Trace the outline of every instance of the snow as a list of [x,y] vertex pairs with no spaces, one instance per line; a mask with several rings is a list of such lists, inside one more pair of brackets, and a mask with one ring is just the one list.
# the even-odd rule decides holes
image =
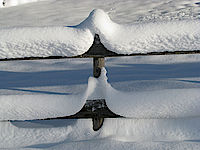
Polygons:
[[0,0],[0,7],[6,7],[17,6],[23,4],[35,2],[41,1],[43,0]]
[[13,149],[25,148],[34,149],[45,149],[43,148],[52,149],[90,149],[88,148],[97,149],[121,149],[125,148],[129,150],[133,148],[142,149],[165,149],[167,148],[172,149],[195,148],[199,148],[199,122],[200,122],[199,118],[189,118],[185,119],[178,119],[180,120],[168,119],[160,120],[154,119],[150,120],[118,119],[105,119],[104,126],[100,130],[96,132],[92,131],[92,121],[87,119],[78,119],[80,120],[73,119],[65,120],[27,121],[23,122],[19,121],[11,122],[1,122],[0,129],[1,129],[0,138],[0,147],[4,149],[6,148]]
[[94,85],[91,89],[94,89],[94,91],[98,91],[91,99],[95,99],[102,98],[106,99],[107,105],[113,112],[124,117],[127,117],[139,119],[151,119],[158,118],[156,119],[165,118],[178,118],[199,117],[200,111],[199,112],[200,103],[200,95],[199,88],[175,89],[171,89],[153,90],[149,91],[127,92],[121,92],[114,89],[107,81],[106,72],[105,68],[103,68],[101,74],[101,75],[98,79],[92,78]]
[[23,120],[40,119],[63,116],[67,116],[72,115],[78,112],[83,106],[85,102],[85,98],[82,94],[78,96],[59,95],[55,95],[51,94],[53,95],[23,95],[1,96],[0,99],[1,106],[0,115],[0,119],[3,120]]
[[115,30],[112,34],[112,36],[110,36],[110,34],[106,32],[102,39],[102,43],[110,50],[120,54],[144,53],[154,52],[175,51],[183,51],[198,50],[200,49],[199,45],[200,34],[199,25],[200,25],[199,21],[181,21],[177,22],[167,22],[153,23],[141,24],[129,26],[120,26],[117,28]]
[[81,28],[88,28],[94,34],[96,33],[100,35],[100,38],[105,47],[114,52],[121,54],[145,53],[153,52],[176,51],[182,51],[199,50],[200,40],[200,32],[199,28],[200,24],[199,21],[187,21],[161,22],[140,24],[126,25],[120,25],[113,22],[106,13],[102,10],[93,10],[90,14],[87,19],[77,26]]
[[76,26],[72,27],[46,27],[12,28],[0,29],[0,58],[12,58],[35,57],[60,56],[76,56],[85,53],[89,48],[92,44],[94,35],[99,34],[102,42],[108,49],[119,54],[147,53],[152,52],[179,51],[185,51],[200,50],[200,31],[198,27],[200,26],[199,21],[183,21],[169,22],[153,23],[129,25],[121,25],[114,23],[104,11],[99,9],[97,9],[92,11],[88,17],[83,22]]
[[[68,149],[128,149],[149,149],[154,150],[173,149],[177,150],[188,149],[199,149],[200,145],[199,141],[200,137],[198,109],[200,81],[200,55],[153,56],[106,58],[107,81],[105,74],[98,80],[89,77],[92,73],[92,59],[73,59],[0,62],[0,96],[1,105],[0,114],[3,119],[14,118],[42,117],[68,114],[80,109],[86,99],[111,97],[106,100],[109,106],[116,112],[129,117],[130,118],[106,119],[102,128],[95,133],[92,129],[92,119],[53,120],[47,121],[0,121],[0,149],[51,149],[55,150]],[[41,44],[46,55],[50,55],[42,40],[46,40],[46,44],[51,46],[51,41],[58,42],[57,46],[64,41],[69,44],[68,48],[73,49],[73,41],[66,40],[65,34],[72,33],[82,42],[79,49],[90,46],[93,40],[94,32],[98,32],[105,45],[116,50],[119,40],[116,36],[112,37],[113,32],[120,36],[123,43],[131,46],[130,42],[134,42],[132,37],[140,37],[144,39],[147,47],[157,41],[156,35],[161,35],[160,39],[167,44],[161,49],[161,45],[157,45],[160,50],[180,47],[185,48],[191,43],[188,49],[197,48],[199,37],[199,0],[167,0],[163,1],[157,0],[108,0],[99,1],[93,0],[77,0],[75,4],[73,0],[50,0],[40,2],[21,5],[14,7],[6,7],[0,10],[0,22],[1,38],[4,31],[11,30],[14,35],[12,40],[22,47],[19,42],[21,38],[29,39],[20,41],[30,49],[28,41]],[[63,26],[80,24],[94,8],[98,9],[81,25],[70,27]],[[53,33],[57,30],[62,31],[59,41],[54,41]],[[156,32],[155,37],[139,35],[139,32],[149,35],[151,27]],[[18,30],[30,32],[30,36],[21,34],[17,37]],[[137,35],[131,35],[133,29],[138,29]],[[120,97],[109,95],[106,89]],[[130,40],[123,40],[125,34],[129,36]],[[130,112],[125,111],[125,106],[124,102],[130,104],[126,107]],[[142,105],[140,98],[150,106]],[[45,36],[33,34],[41,31]],[[173,106],[163,99],[176,103]],[[64,49],[63,55],[68,54],[68,49]],[[72,102],[79,106],[69,107]],[[77,35],[82,34],[86,35],[82,39]],[[44,33],[42,29],[46,29],[49,33]],[[36,55],[37,51],[28,53]],[[114,104],[122,105],[121,109]],[[160,107],[154,107],[151,102]],[[50,54],[56,54],[49,50]],[[130,52],[124,50],[122,45],[123,52]],[[164,98],[159,100],[158,96]],[[186,41],[183,44],[180,40]],[[107,29],[113,27],[111,31]],[[13,54],[6,52],[11,56]],[[100,20],[105,23],[98,22]],[[77,99],[85,97],[85,99]]]
[[1,105],[0,114],[0,120],[26,120],[48,118],[55,117],[59,117],[72,115],[81,110],[86,100],[105,99],[109,108],[115,113],[122,116],[132,118],[141,119],[180,118],[199,117],[200,97],[199,88],[191,88],[183,89],[175,88],[158,90],[144,91],[126,92],[118,91],[111,86],[107,81],[106,71],[103,67],[101,76],[97,79],[92,77],[89,78],[88,83],[88,87],[84,93],[76,96],[72,95],[63,94],[63,95],[52,94],[44,95],[1,95],[0,100]]
[[[21,149],[90,149],[130,149],[134,148],[141,149],[188,149],[192,148],[199,149],[199,117],[190,117],[186,116],[183,118],[147,119],[136,119],[132,118],[120,119],[106,119],[102,128],[97,132],[92,131],[92,119],[55,120],[49,121],[26,121],[0,122],[0,148]],[[67,98],[80,94],[85,92],[87,88],[87,80],[89,79],[89,86],[91,88],[87,98],[97,98],[101,96],[105,97],[104,88],[105,82],[98,82],[107,78],[103,75],[99,81],[93,78],[88,77],[92,75],[92,59],[65,59],[63,60],[47,60],[21,61],[1,62],[0,66],[1,70],[0,97],[5,97],[9,98],[16,97],[21,98],[26,97],[30,99],[21,99],[26,102],[22,104],[16,99],[11,102],[9,106],[16,105],[15,109],[21,109],[21,113],[30,117],[36,114],[37,112],[32,112],[33,114],[26,113],[27,108],[37,110],[40,115],[61,115],[68,112]],[[117,94],[122,94],[153,91],[152,94],[162,90],[174,89],[174,93],[182,89],[184,90],[199,89],[200,87],[199,69],[200,55],[174,55],[172,56],[151,56],[108,58],[106,60],[108,83],[112,86],[107,89],[117,90]],[[4,114],[9,110],[2,106],[7,102],[2,99],[1,104]],[[112,106],[115,102],[120,102],[117,96],[117,100],[112,100]],[[54,96],[63,97],[62,99],[53,99]],[[45,97],[49,99],[46,103],[42,102]],[[16,115],[12,109],[9,115]],[[35,97],[42,97],[39,102]],[[35,105],[24,105],[29,102]],[[42,112],[47,109],[48,114]],[[19,108],[20,104],[25,107]],[[131,105],[136,101],[131,101]],[[184,114],[179,114],[180,118]],[[80,105],[78,99],[76,102]],[[58,101],[65,101],[61,103]],[[38,108],[33,107],[37,105]],[[166,102],[159,100],[163,103]],[[111,102],[107,100],[107,103]]]
[[[4,121],[5,120],[32,120],[36,119],[53,118],[59,117],[68,116],[72,115],[80,111],[86,102],[86,100],[90,100],[94,98],[97,98],[97,96],[101,96],[102,93],[100,93],[96,94],[97,89],[97,83],[93,77],[88,78],[88,86],[84,92],[74,95],[66,93],[58,94],[60,93],[52,92],[37,92],[40,93],[44,93],[42,94],[32,95],[34,94],[27,95],[19,94],[21,95],[9,95],[5,94],[0,96],[0,104],[1,102],[0,111],[0,120]],[[35,91],[30,90],[22,90],[20,91],[31,92],[35,93],[33,92]],[[9,88],[7,89],[10,90],[19,90],[21,89]]]
[[28,27],[24,28],[13,28],[1,29],[0,32],[1,35],[0,40],[0,58],[11,58],[32,57],[36,57],[59,56],[70,56],[79,55],[83,53],[92,45],[93,39],[93,38],[89,30],[80,30],[72,28],[64,27],[36,27],[38,28],[31,27]]
[[157,91],[144,92],[128,93],[115,92],[110,89],[108,92],[109,93],[106,98],[108,103],[108,107],[114,112],[122,116],[135,118],[142,119],[147,118],[145,119],[154,118],[174,118],[195,117],[199,117],[200,97],[199,89],[172,89]]
[[[1,26],[5,27],[10,26],[10,27],[17,26],[48,26],[55,26],[74,25],[78,24],[88,16],[88,13],[95,9],[95,8],[102,9],[111,17],[113,21],[122,24],[127,24],[147,22],[155,22],[175,20],[194,20],[200,18],[199,13],[199,0],[167,0],[163,1],[159,0],[124,0],[103,0],[99,1],[93,0],[85,0],[87,1],[80,0],[76,0],[76,4],[73,0],[61,0],[57,1],[53,0],[42,1],[25,5],[20,5],[16,7],[11,7],[4,9],[0,9],[0,22]],[[20,1],[18,0],[12,0],[15,1]],[[17,17],[20,16],[20,19]]]

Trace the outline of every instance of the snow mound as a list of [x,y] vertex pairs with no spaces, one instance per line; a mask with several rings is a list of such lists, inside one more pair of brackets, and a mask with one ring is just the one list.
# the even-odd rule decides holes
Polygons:
[[87,51],[92,44],[94,35],[99,34],[102,42],[108,49],[119,54],[146,53],[153,52],[176,51],[185,51],[200,50],[200,29],[199,31],[200,22],[195,20],[185,21],[166,22],[152,23],[141,24],[125,25],[120,25],[113,22],[106,13],[102,10],[97,9],[92,11],[88,17],[83,22],[76,26],[72,27],[50,27],[14,28],[0,29],[0,58],[34,57],[57,56],[76,56],[82,54]]

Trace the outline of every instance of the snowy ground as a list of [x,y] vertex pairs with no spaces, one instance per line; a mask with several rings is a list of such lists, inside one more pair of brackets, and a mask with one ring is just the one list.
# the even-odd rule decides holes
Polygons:
[[[148,56],[138,57],[110,58],[106,59],[106,64],[108,83],[119,92],[120,90],[120,96],[134,94],[142,91],[143,101],[149,102],[144,93],[152,93],[148,97],[155,105],[144,105],[145,110],[134,111],[141,106],[141,102],[137,99],[133,99],[131,105],[136,100],[137,104],[131,114],[123,109],[130,108],[122,102],[117,100],[122,97],[115,97],[109,100],[109,107],[113,106],[113,110],[133,118],[123,119],[106,119],[103,128],[97,132],[92,131],[92,124],[91,120],[65,120],[43,121],[30,121],[0,122],[0,148],[27,149],[122,149],[199,149],[200,145],[200,116],[198,110],[199,101],[200,99],[198,91],[200,87],[200,55],[181,55],[177,56]],[[15,119],[26,119],[23,117],[32,117],[48,115],[53,116],[73,113],[74,109],[78,110],[83,104],[84,100],[77,101],[79,97],[87,97],[88,78],[92,75],[92,59],[66,59],[64,60],[49,60],[27,61],[0,62],[0,66],[0,119],[4,120],[16,117]],[[165,20],[194,20],[199,18],[199,1],[195,0],[189,1],[180,0],[168,1],[151,0],[145,1],[122,1],[118,0],[104,1],[99,1],[91,0],[74,2],[69,0],[45,1],[0,9],[0,27],[4,29],[8,27],[41,26],[52,26],[57,25],[62,26],[78,24],[88,16],[89,12],[95,8],[102,8],[110,15],[112,20],[118,23],[158,22]],[[176,104],[176,100],[184,105],[172,105],[161,99],[154,101],[152,97],[158,94],[169,100],[170,96],[164,94],[170,90],[179,95],[175,95],[174,102]],[[162,104],[169,110],[179,110],[172,114],[164,112],[158,113],[156,112]],[[91,78],[90,91],[99,83]],[[126,96],[123,100],[125,103],[130,97]],[[76,103],[77,108],[70,108],[68,104],[73,107]],[[118,107],[113,104],[120,104],[124,106]],[[185,98],[185,93],[188,97],[188,102]],[[75,102],[70,98],[75,96]],[[180,101],[182,97],[185,101]],[[158,109],[153,109],[157,105]]]
[[[112,147],[114,149],[129,149],[133,148],[142,149],[173,149],[193,148],[195,149],[199,147],[199,127],[200,121],[198,116],[192,117],[182,116],[181,118],[155,119],[106,119],[103,128],[97,132],[92,131],[92,124],[91,120],[78,120],[30,121],[0,122],[1,134],[0,138],[1,144],[1,148],[27,148],[70,149],[102,149],[107,149]],[[126,92],[150,91],[154,93],[161,90],[174,89],[173,91],[184,89],[199,89],[200,74],[199,69],[200,59],[200,55],[189,55],[185,56],[159,56],[139,57],[117,58],[110,58],[106,60],[106,64],[108,73],[108,81],[115,89]],[[72,95],[82,93],[87,86],[88,77],[92,74],[92,59],[67,59],[65,60],[22,61],[8,62],[1,62],[1,82],[0,91],[1,97],[15,95],[25,95],[29,96],[34,95],[38,96],[45,95],[49,97],[53,95]],[[14,107],[21,109],[21,113],[15,112],[11,109],[9,113],[8,107],[4,108],[1,107],[1,113],[3,110],[5,116],[9,114],[15,115],[26,114],[25,107],[20,107],[21,103],[17,103]],[[60,111],[60,104],[51,103],[50,108],[56,106],[52,110]],[[44,108],[37,107],[40,113],[48,107],[42,103],[37,105]],[[12,107],[13,102],[8,105]],[[1,103],[4,104],[3,99]]]
[[[48,0],[35,3],[30,3],[25,5],[21,5],[17,7],[12,7],[5,9],[0,10],[0,19],[1,27],[4,26],[45,26],[49,25],[56,26],[76,25],[83,21],[94,8],[102,9],[110,15],[112,20],[117,23],[128,24],[136,22],[142,22],[170,20],[196,19],[200,18],[199,13],[199,0],[163,0],[165,1],[157,0],[102,0],[98,1],[94,0],[85,0],[87,1],[77,0],[75,4],[73,0]],[[19,1],[29,1],[27,0],[7,0],[12,2]],[[17,16],[21,16],[19,20]]]

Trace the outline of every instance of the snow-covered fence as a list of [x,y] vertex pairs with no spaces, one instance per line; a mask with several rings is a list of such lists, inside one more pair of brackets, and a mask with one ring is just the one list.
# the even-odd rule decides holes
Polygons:
[[[200,51],[199,50],[189,51],[178,51],[166,52],[168,51],[162,52],[153,52],[142,54],[144,53],[136,53],[128,55],[124,54],[118,54],[107,49],[102,43],[98,34],[95,34],[93,43],[89,49],[83,54],[74,57],[58,56],[38,57],[30,57],[5,59],[1,59],[1,61],[18,60],[24,60],[43,59],[47,59],[76,58],[93,58],[93,75],[96,79],[97,78],[101,75],[101,71],[105,66],[105,57],[129,56],[148,55],[163,55],[184,54],[193,54],[200,53]],[[73,115],[60,117],[52,118],[44,118],[45,120],[58,119],[63,119],[84,118],[92,118],[93,122],[93,129],[96,131],[102,127],[104,120],[104,118],[111,118],[124,117],[119,115],[112,112],[108,107],[106,103],[106,99],[95,99],[91,100],[87,100],[86,103],[80,111]]]
[[[200,33],[199,29],[200,23],[196,21],[186,22],[188,21],[170,23],[150,24],[127,26],[120,25],[112,22],[107,14],[101,10],[94,10],[89,16],[88,18],[78,25],[73,27],[54,27],[32,28],[20,28],[4,29],[0,30],[0,61],[19,60],[48,59],[75,58],[93,58],[93,77],[98,78],[101,74],[102,67],[105,67],[105,57],[132,56],[155,55],[193,54],[200,53]],[[93,129],[97,130],[102,126],[104,118],[111,117],[122,117],[114,113],[106,106],[106,99],[97,99],[95,100],[88,100],[81,111],[73,115],[55,118],[45,118],[47,119],[80,118],[92,118],[93,122]]]

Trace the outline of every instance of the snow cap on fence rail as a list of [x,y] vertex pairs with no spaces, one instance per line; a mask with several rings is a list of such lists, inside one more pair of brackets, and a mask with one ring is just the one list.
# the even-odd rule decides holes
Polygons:
[[105,99],[108,107],[112,112],[118,115],[131,118],[138,119],[176,119],[196,117],[200,117],[200,95],[199,88],[179,89],[171,89],[144,91],[139,91],[125,92],[116,90],[108,81],[106,68],[102,68],[101,72],[101,76],[98,78],[90,77],[88,80],[88,85],[85,91],[79,94],[75,95],[58,95],[54,94],[46,95],[0,95],[0,120],[25,120],[38,119],[60,117],[73,115],[81,110],[87,100],[92,100]]
[[182,89],[172,89],[158,90],[130,92],[125,92],[119,91],[115,89],[109,84],[107,76],[107,72],[105,68],[102,68],[101,75],[98,79],[94,79],[96,84],[96,90],[98,87],[98,91],[101,91],[102,98],[106,99],[107,106],[114,113],[124,117],[128,117],[138,119],[166,119],[182,118],[199,117],[200,111],[200,93],[198,88]]
[[119,54],[147,53],[156,52],[164,52],[169,51],[167,52],[180,51],[187,51],[200,50],[200,28],[199,30],[200,22],[197,20],[173,21],[169,22],[159,22],[138,24],[126,25],[121,25],[116,23],[112,21],[108,15],[103,10],[97,9],[92,11],[88,17],[81,23],[77,27],[89,29],[94,35],[96,33],[100,35],[101,41],[105,47],[109,50]]
[[83,91],[79,93],[74,95],[72,94],[64,94],[60,95],[55,93],[56,94],[50,94],[24,95],[0,95],[0,121],[5,120],[31,120],[48,118],[52,118],[68,116],[73,115],[80,111],[82,109],[86,102],[86,100],[90,100],[95,99],[102,98],[101,85],[96,79],[97,78],[90,77],[88,80],[88,84],[86,89]]
[[131,54],[138,53],[142,54],[154,52],[158,52],[189,51],[200,50],[200,28],[199,30],[200,22],[197,20],[191,20],[168,22],[146,23],[142,24],[122,25],[113,22],[103,10],[97,9],[92,11],[88,17],[83,22],[76,26],[60,27],[32,27],[10,28],[6,28],[0,29],[0,59],[11,58],[36,57],[61,56],[67,56],[67,57],[80,55],[88,51],[93,42],[95,34],[99,34],[101,41],[105,47],[109,50],[119,54]]

